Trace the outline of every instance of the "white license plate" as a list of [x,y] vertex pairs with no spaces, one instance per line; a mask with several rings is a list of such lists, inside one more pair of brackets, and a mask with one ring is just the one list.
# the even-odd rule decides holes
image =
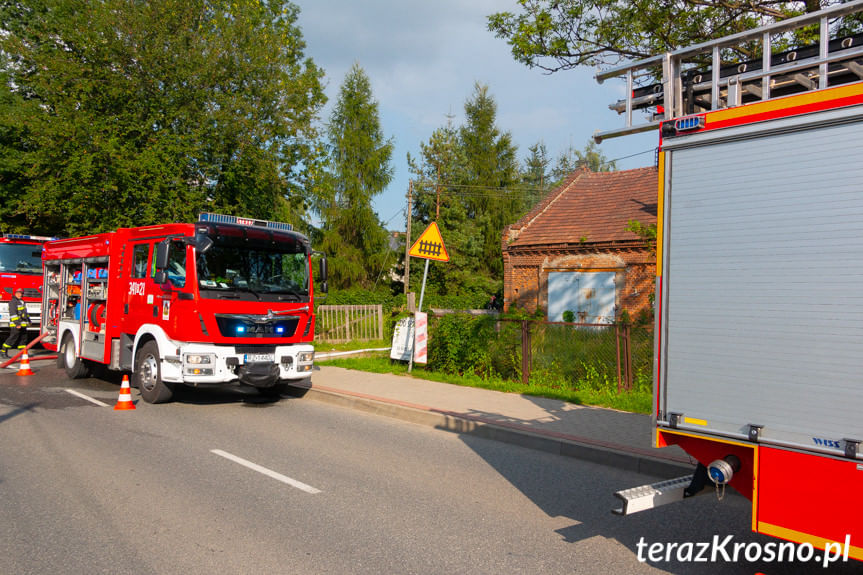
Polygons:
[[250,354],[245,354],[245,363],[260,362],[268,362],[272,363],[274,360],[274,354],[270,353],[254,353]]

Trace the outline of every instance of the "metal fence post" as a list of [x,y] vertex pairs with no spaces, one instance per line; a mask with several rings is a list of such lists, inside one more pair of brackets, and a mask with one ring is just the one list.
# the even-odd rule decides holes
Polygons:
[[617,389],[619,395],[622,391],[621,362],[621,348],[619,323],[615,322],[614,326],[615,328],[615,335],[617,366],[617,382],[618,384]]
[[626,382],[626,389],[631,392],[633,385],[632,358],[631,333],[632,324],[625,324],[625,342],[626,350],[625,357],[626,373],[627,377]]

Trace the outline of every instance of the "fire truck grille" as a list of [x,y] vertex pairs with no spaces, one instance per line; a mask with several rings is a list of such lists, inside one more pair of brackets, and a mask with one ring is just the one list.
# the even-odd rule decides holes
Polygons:
[[[23,288],[23,297],[28,298],[41,298],[41,293],[39,289],[29,288]],[[8,293],[10,297],[13,292],[13,288],[4,288],[4,291]]]
[[216,315],[218,329],[223,337],[242,338],[283,338],[292,337],[295,333],[299,322],[299,318],[287,318],[259,319],[252,316],[228,315]]

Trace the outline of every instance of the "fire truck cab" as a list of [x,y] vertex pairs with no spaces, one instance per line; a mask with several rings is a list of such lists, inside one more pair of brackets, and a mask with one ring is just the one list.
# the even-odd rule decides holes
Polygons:
[[[266,394],[278,395],[289,380],[307,378],[312,371],[314,330],[312,252],[309,240],[287,224],[213,214],[202,214],[200,222],[148,226],[49,242],[43,251],[44,274],[43,303],[48,319],[42,325],[44,346],[59,351],[58,362],[70,378],[85,377],[96,364],[132,373],[132,382],[146,402],[157,403],[170,400],[178,383],[193,387],[230,384],[251,386]],[[321,292],[326,292],[326,258],[320,260]]]
[[42,247],[45,242],[56,238],[18,234],[0,234],[0,330],[9,330],[8,302],[12,298],[14,289],[20,286],[23,290],[23,298],[31,321],[28,330],[38,330],[41,316]]

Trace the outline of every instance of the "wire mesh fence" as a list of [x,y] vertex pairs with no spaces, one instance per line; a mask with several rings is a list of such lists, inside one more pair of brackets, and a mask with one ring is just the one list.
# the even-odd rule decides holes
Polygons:
[[432,318],[430,326],[429,368],[449,373],[473,373],[498,376],[504,379],[573,390],[590,389],[622,392],[635,389],[646,390],[651,388],[653,368],[653,341],[652,326],[633,326],[628,323],[606,324],[588,324],[527,320],[469,317],[462,313]]

